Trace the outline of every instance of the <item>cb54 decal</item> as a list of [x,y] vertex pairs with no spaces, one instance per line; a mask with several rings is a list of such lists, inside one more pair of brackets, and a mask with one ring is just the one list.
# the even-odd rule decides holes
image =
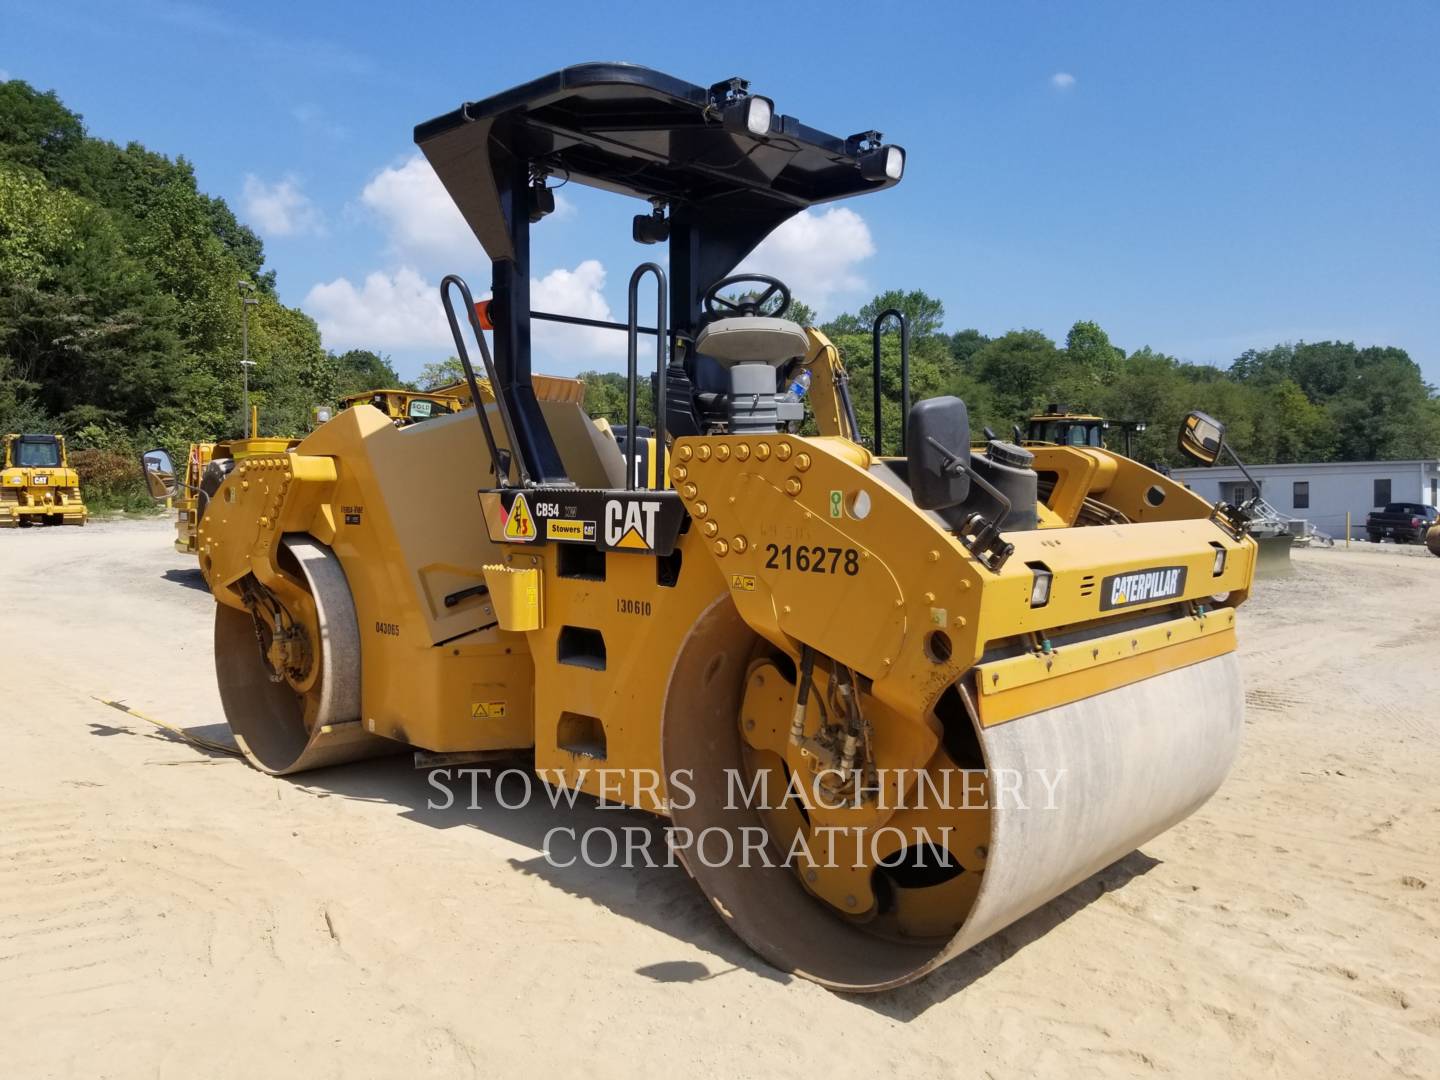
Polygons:
[[677,495],[669,491],[625,493],[578,489],[535,489],[527,491],[492,491],[480,493],[492,539],[500,542],[525,544],[553,542],[590,544],[604,550],[666,555],[672,551],[685,513]]

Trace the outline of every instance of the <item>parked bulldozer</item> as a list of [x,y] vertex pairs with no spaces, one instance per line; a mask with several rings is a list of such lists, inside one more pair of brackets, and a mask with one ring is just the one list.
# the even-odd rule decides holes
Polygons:
[[[373,406],[347,408],[294,446],[236,461],[199,524],[199,559],[215,597],[214,662],[226,718],[251,764],[277,777],[399,750],[455,761],[527,754],[541,779],[663,816],[672,848],[727,925],[773,965],[838,990],[878,991],[917,979],[1182,820],[1218,789],[1238,751],[1243,709],[1235,615],[1250,590],[1255,552],[1242,515],[1102,447],[973,441],[965,403],[950,396],[907,404],[897,455],[860,431],[840,354],[821,332],[786,319],[792,293],[780,278],[735,269],[777,226],[813,206],[894,188],[904,174],[905,152],[872,130],[840,138],[781,113],[742,78],[701,86],[634,65],[588,64],[553,73],[418,125],[415,140],[490,259],[492,300],[480,306],[458,276],[442,282],[442,300],[475,408],[400,426]],[[635,269],[624,324],[532,309],[530,243],[563,180],[642,200],[632,238],[668,246],[668,258]],[[613,329],[628,340],[627,415],[595,423],[562,383],[532,376],[532,328],[539,320]],[[1213,461],[1223,445],[1223,426],[1194,413],[1179,440],[1196,460]],[[648,433],[636,421],[637,385],[653,344],[656,418]],[[659,468],[633,469],[647,437]],[[651,283],[654,319],[641,319],[639,292]]]
[[3,437],[3,467],[0,471],[0,527],[16,527],[38,524],[84,525],[89,517],[83,502],[78,473],[70,467],[64,436],[53,434],[8,434]]

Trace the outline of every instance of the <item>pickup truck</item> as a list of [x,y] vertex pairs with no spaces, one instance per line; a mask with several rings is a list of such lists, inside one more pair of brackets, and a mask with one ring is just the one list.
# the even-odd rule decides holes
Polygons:
[[1424,543],[1427,531],[1440,517],[1436,507],[1417,503],[1392,502],[1386,505],[1383,510],[1373,511],[1368,515],[1365,526],[1369,540],[1374,543],[1389,539],[1400,542]]

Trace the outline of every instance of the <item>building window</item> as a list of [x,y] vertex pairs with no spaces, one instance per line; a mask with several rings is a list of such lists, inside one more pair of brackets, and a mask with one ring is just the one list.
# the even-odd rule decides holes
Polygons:
[[1392,489],[1390,478],[1374,479],[1373,490],[1373,507],[1383,507],[1391,502]]
[[1220,499],[1224,501],[1240,505],[1259,494],[1256,488],[1244,482],[1236,481],[1220,482]]
[[1294,509],[1309,509],[1309,487],[1308,482],[1294,482],[1293,486],[1292,501],[1292,505]]
[[1430,502],[1432,506],[1440,506],[1440,479],[1432,478],[1430,484],[1431,497]]

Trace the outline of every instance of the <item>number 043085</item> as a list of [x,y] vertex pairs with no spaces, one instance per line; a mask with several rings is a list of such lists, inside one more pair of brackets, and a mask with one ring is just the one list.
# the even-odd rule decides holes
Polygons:
[[848,576],[855,576],[859,571],[859,552],[853,548],[827,547],[816,545],[778,545],[766,544],[766,569],[792,571],[806,573],[829,574],[843,573]]

